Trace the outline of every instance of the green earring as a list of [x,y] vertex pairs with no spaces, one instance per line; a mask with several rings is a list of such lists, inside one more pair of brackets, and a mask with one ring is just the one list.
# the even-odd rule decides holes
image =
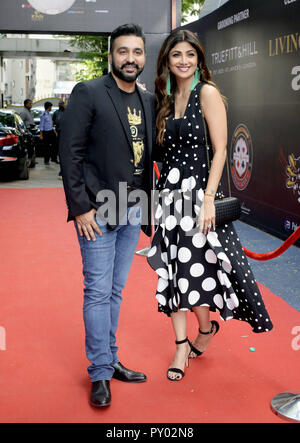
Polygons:
[[201,76],[200,72],[199,67],[197,67],[195,72],[193,81],[191,86],[190,91],[193,91],[197,84],[199,83]]
[[169,72],[166,85],[166,91],[168,96],[172,95],[171,94],[171,81],[170,70]]

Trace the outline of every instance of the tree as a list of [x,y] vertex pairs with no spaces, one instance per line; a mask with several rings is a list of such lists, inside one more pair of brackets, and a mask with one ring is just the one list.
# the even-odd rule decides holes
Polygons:
[[199,16],[200,11],[205,1],[206,0],[182,0],[182,23],[183,23],[187,22],[187,18],[190,16]]
[[70,40],[70,44],[74,47],[81,49],[81,52],[77,55],[82,61],[82,69],[76,75],[76,80],[79,81],[89,80],[96,77],[100,77],[107,72],[108,43],[108,38],[104,36],[72,35]]

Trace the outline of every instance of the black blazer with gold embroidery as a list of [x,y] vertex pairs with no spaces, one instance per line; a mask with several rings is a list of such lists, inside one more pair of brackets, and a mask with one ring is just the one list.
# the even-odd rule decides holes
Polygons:
[[[74,87],[64,114],[60,138],[59,149],[61,168],[68,210],[68,221],[73,220],[75,216],[88,212],[92,208],[98,208],[100,204],[97,200],[97,193],[103,189],[112,191],[116,198],[116,219],[118,224],[119,210],[119,182],[126,182],[128,177],[134,172],[132,140],[128,124],[126,111],[124,107],[120,91],[112,75],[110,74],[100,78],[85,82],[80,82]],[[155,137],[155,99],[154,95],[137,87],[143,107],[145,117],[146,137],[145,185],[149,201],[148,210],[149,214],[148,221],[143,227],[144,232],[149,236],[151,231],[150,212],[150,192],[152,185],[153,178],[152,158],[151,160],[152,147]]]

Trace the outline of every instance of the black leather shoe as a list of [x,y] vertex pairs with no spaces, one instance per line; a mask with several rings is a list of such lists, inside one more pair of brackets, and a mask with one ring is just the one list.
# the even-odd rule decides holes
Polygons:
[[147,379],[146,375],[142,373],[133,371],[124,367],[120,362],[117,363],[113,365],[113,366],[115,370],[113,375],[112,378],[122,381],[126,382],[135,383],[145,382]]
[[102,407],[109,406],[111,403],[110,380],[98,380],[100,381],[93,382],[92,385],[91,395],[90,400],[90,404],[95,407]]

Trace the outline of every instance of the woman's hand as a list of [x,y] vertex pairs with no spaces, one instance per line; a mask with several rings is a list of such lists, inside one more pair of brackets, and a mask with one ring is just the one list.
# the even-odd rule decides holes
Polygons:
[[215,219],[216,214],[214,202],[214,198],[210,196],[204,196],[204,200],[200,209],[199,215],[198,217],[199,231],[205,234],[205,235],[211,230],[215,230],[216,224],[215,226],[215,222],[216,218]]

